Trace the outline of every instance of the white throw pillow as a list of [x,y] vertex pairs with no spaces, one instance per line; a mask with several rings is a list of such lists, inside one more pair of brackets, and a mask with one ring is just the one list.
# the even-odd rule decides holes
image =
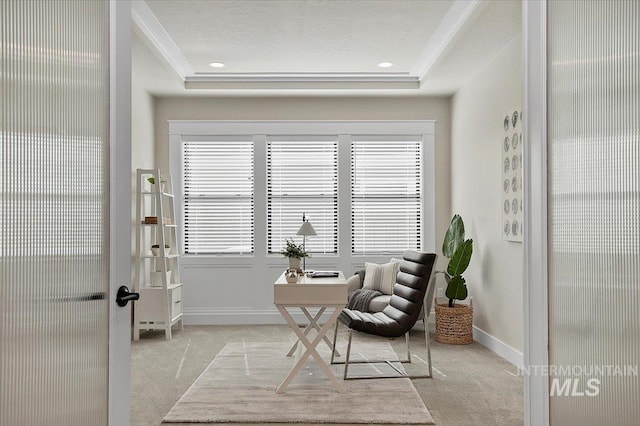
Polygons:
[[364,277],[363,288],[366,288],[380,291],[384,294],[391,295],[393,294],[393,288],[395,284],[398,271],[399,270],[400,260],[392,259],[391,262],[385,264],[365,263],[365,275]]

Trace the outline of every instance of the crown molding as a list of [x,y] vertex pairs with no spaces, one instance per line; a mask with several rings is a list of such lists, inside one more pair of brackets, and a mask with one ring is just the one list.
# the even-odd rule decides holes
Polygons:
[[431,69],[445,54],[459,35],[461,35],[463,28],[475,18],[487,4],[487,0],[457,0],[453,4],[430,39],[428,43],[410,74],[417,76],[421,82]]
[[137,27],[152,44],[155,48],[174,70],[184,82],[187,76],[194,74],[194,69],[186,59],[173,40],[165,30],[144,0],[135,0],[131,2],[132,20]]
[[421,86],[418,78],[407,74],[387,74],[365,73],[361,74],[321,73],[299,74],[289,73],[249,74],[212,74],[187,76],[184,80],[186,89],[320,89],[417,89]]

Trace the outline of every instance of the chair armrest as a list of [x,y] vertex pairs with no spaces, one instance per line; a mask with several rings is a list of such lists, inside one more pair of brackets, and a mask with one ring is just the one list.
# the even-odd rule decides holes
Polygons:
[[348,294],[349,294],[361,288],[362,288],[362,282],[363,280],[361,274],[356,273],[356,274],[352,276],[347,279],[347,288]]

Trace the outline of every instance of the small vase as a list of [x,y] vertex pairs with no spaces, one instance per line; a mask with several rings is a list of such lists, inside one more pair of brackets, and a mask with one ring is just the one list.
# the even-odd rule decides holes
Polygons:
[[297,270],[295,269],[288,269],[286,273],[285,272],[285,277],[288,284],[293,284],[297,283],[298,275]]
[[[159,247],[152,247],[151,250],[153,256],[160,256],[161,252]],[[165,253],[166,255],[170,255],[172,250],[170,247],[165,247]]]
[[297,258],[290,257],[289,260],[289,269],[293,269],[300,270],[301,268],[301,259]]

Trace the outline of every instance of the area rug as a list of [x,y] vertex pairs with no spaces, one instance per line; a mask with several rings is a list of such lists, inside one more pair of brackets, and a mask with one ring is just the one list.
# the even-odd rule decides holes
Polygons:
[[[286,376],[295,362],[294,358],[285,356],[291,344],[281,343],[268,343],[230,342],[221,351],[164,418],[162,423],[252,423],[256,424],[273,423],[344,424],[434,424],[433,419],[409,378],[351,380],[344,382],[347,393],[338,392],[313,360],[308,360],[298,375],[291,383],[283,394],[276,394],[276,388]],[[388,343],[381,341],[377,343],[361,343],[353,357],[365,356],[370,360],[396,356]],[[389,374],[384,365],[357,364],[350,368],[350,374],[361,375]],[[322,343],[318,350],[325,360],[330,357],[330,349]],[[337,377],[342,378],[343,365],[333,365]]]

